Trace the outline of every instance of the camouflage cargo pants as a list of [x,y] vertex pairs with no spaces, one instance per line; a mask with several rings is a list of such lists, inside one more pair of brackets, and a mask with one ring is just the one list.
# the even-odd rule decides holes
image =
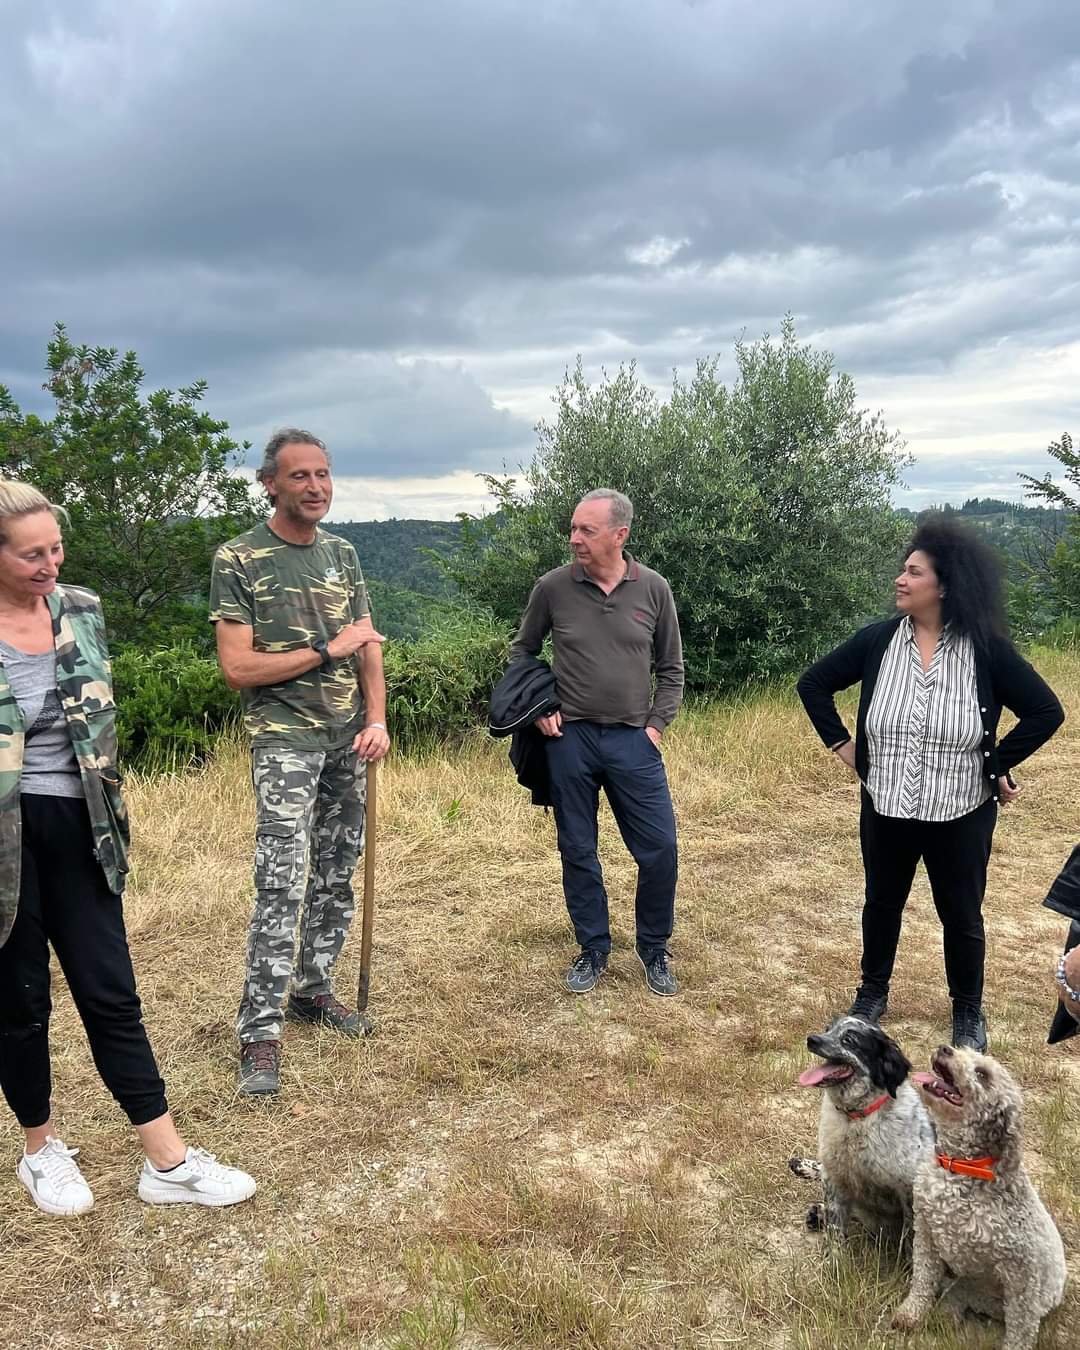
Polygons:
[[249,933],[244,990],[237,1018],[237,1032],[240,1043],[282,1038],[284,1008],[291,980],[295,992],[307,997],[331,992],[330,977],[355,911],[351,879],[362,848],[366,789],[365,764],[348,746],[330,752],[292,751],[285,748],[255,746],[252,753],[252,769],[257,808],[255,870],[256,900]]

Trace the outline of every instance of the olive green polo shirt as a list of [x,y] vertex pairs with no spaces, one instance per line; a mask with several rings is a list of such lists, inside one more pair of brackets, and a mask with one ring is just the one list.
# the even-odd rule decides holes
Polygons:
[[511,660],[521,655],[537,655],[550,632],[554,651],[553,667],[564,719],[664,728],[674,719],[682,700],[684,680],[681,640],[677,614],[670,586],[660,574],[636,562],[629,554],[624,554],[627,565],[624,577],[607,596],[578,562],[549,571],[536,582],[511,650]]

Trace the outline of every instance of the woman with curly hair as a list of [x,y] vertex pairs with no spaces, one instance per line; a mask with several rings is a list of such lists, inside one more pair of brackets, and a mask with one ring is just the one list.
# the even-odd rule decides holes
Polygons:
[[[918,526],[895,584],[897,617],[867,626],[812,666],[798,681],[798,692],[820,738],[862,781],[860,835],[866,885],[862,922],[861,982],[849,1013],[875,1021],[884,1015],[905,906],[919,859],[923,861],[942,927],[946,974],[953,1007],[952,1043],[986,1051],[987,1035],[982,999],[985,948],[982,906],[998,804],[1007,805],[1021,792],[1010,772],[1051,736],[1065,717],[1056,695],[1014,648],[1007,634],[999,563],[987,543],[949,517],[933,515]],[[862,682],[854,741],[836,711],[835,693]],[[999,744],[995,735],[1003,706],[1020,719]]]

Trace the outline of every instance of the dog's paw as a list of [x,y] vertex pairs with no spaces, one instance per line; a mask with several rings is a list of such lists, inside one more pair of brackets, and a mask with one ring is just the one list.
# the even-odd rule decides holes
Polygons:
[[911,1331],[917,1329],[922,1321],[921,1313],[912,1305],[910,1300],[906,1300],[897,1309],[893,1315],[891,1325],[894,1330],[903,1331]]
[[816,1182],[821,1181],[821,1165],[816,1159],[793,1157],[789,1159],[788,1165],[793,1174],[807,1181]]
[[825,1226],[825,1221],[821,1206],[816,1204],[808,1209],[805,1218],[806,1229],[811,1232],[820,1232],[824,1230]]

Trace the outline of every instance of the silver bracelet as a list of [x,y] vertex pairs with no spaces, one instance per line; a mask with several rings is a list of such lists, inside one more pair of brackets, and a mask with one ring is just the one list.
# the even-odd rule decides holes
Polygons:
[[1070,953],[1064,953],[1059,960],[1056,973],[1056,980],[1070,1001],[1080,1004],[1080,990],[1074,989],[1069,985],[1065,971],[1067,957]]
[[386,725],[381,722],[370,722],[365,725],[365,729],[381,729],[385,731],[387,730]]

